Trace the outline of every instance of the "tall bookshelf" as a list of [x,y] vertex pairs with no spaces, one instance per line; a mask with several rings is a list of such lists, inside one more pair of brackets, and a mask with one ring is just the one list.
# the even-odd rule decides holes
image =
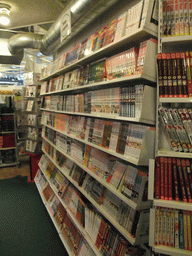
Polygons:
[[18,151],[16,139],[16,120],[15,111],[13,105],[13,95],[1,95],[0,114],[0,136],[1,140],[0,153],[0,167],[6,167],[10,166],[17,165],[19,164],[18,157]]
[[[154,157],[156,89],[156,80],[155,57],[157,50],[157,44],[155,40],[157,36],[157,23],[155,19],[156,1],[131,1],[126,7],[128,11],[141,8],[135,29],[131,28],[129,32],[117,40],[92,52],[88,55],[64,65],[60,65],[63,59],[70,51],[65,52],[51,65],[42,70],[41,84],[42,108],[42,135],[43,141],[42,150],[44,154],[39,164],[40,169],[36,177],[35,181],[59,234],[63,234],[63,229],[57,222],[57,211],[53,213],[50,209],[54,203],[57,207],[61,203],[78,231],[86,242],[94,255],[102,255],[105,249],[101,244],[97,244],[91,225],[97,229],[96,222],[89,222],[89,214],[98,220],[105,220],[115,236],[115,240],[119,241],[116,235],[122,239],[122,251],[117,255],[123,255],[130,246],[141,246],[148,242],[148,233],[149,209],[152,203],[144,199],[148,180],[148,169],[149,159]],[[69,72],[75,72],[80,66],[92,65],[104,58],[113,58],[115,54],[121,55],[126,51],[133,49],[133,44],[139,48],[145,41],[146,51],[141,62],[140,69],[138,67],[131,74],[110,79],[108,78],[91,81],[89,72],[89,83],[72,85],[69,81],[65,80]],[[135,104],[132,97],[121,102],[114,103],[118,94],[124,97],[130,88],[136,89],[139,84],[142,89],[140,106],[137,115],[120,114],[119,109],[125,103]],[[133,191],[128,188],[128,194],[122,193],[126,176],[130,183],[131,177],[128,170],[134,170],[132,186],[136,185],[133,181],[142,173],[140,190],[135,201],[133,197]],[[85,217],[84,224],[80,221],[71,205],[72,199],[67,201],[70,189],[79,199],[78,203],[84,205]],[[59,186],[55,186],[57,177],[61,175],[67,187],[64,198],[59,196]],[[125,139],[123,152],[117,149],[117,143],[121,146],[119,132],[124,130]],[[68,251],[69,255],[78,255],[73,245],[68,247],[66,243],[67,238],[65,231],[64,245]],[[89,92],[88,110],[79,102]],[[130,149],[128,145],[128,134],[137,130],[137,135],[129,136],[130,145],[137,144],[138,148],[134,146]],[[105,95],[103,99],[110,98],[109,102],[102,104],[94,101],[100,99],[101,95]],[[46,189],[52,192],[48,200],[44,198]],[[122,172],[118,169],[115,173],[115,166],[121,166]],[[110,138],[104,137],[104,128]],[[97,197],[94,193],[93,187],[97,188]],[[103,112],[101,105],[107,106]],[[95,185],[89,189],[90,183]],[[141,135],[137,140],[134,136]],[[112,101],[112,94],[116,96]],[[113,132],[114,142],[111,138]],[[78,181],[79,174],[82,179]],[[116,144],[116,146],[112,146],[112,142]],[[75,99],[76,105],[72,104]],[[86,128],[84,133],[82,128]],[[114,204],[114,208],[109,207]],[[64,216],[64,226],[66,225]],[[136,225],[136,216],[138,216]],[[64,108],[64,100],[66,103]]]
[[[150,212],[150,228],[149,243],[154,253],[174,256],[185,255],[191,255],[191,237],[190,232],[191,228],[190,217],[192,210],[192,205],[190,199],[191,183],[190,176],[190,166],[186,163],[191,162],[190,142],[186,150],[180,136],[173,123],[169,122],[169,129],[173,124],[173,130],[172,134],[176,134],[175,138],[179,138],[179,143],[183,146],[181,150],[179,146],[176,150],[170,143],[170,136],[167,134],[162,122],[158,109],[168,110],[168,117],[174,116],[172,110],[181,110],[182,113],[185,108],[188,112],[191,107],[190,80],[185,72],[188,66],[182,65],[182,74],[187,76],[183,78],[182,83],[183,89],[186,83],[188,93],[186,96],[183,90],[181,95],[172,95],[168,93],[168,95],[161,95],[162,89],[166,91],[174,90],[175,80],[168,77],[174,75],[174,68],[171,73],[167,68],[167,77],[164,71],[163,81],[161,84],[161,71],[158,71],[157,94],[156,143],[156,160],[150,160],[149,169],[149,185],[148,198],[153,200],[153,207]],[[184,57],[178,54],[178,59],[186,60],[186,52],[192,50],[190,43],[192,36],[189,21],[182,18],[182,14],[191,12],[191,6],[188,5],[190,1],[177,1],[164,1],[160,0],[159,5],[158,47],[158,53],[165,53],[167,64],[169,59],[170,53],[184,53]],[[185,142],[189,140],[190,133],[182,119],[181,126],[183,125],[182,133],[187,134]],[[173,18],[178,14],[180,24],[180,32],[177,31],[178,25]],[[179,91],[180,81],[178,76],[176,85]],[[175,7],[172,3],[176,3],[176,13],[171,16]],[[172,32],[165,36],[165,28]],[[174,62],[174,54],[170,57],[173,64]],[[170,87],[167,87],[166,80],[167,80]],[[172,187],[168,181],[172,180]],[[179,2],[179,6],[177,10],[177,3]],[[177,187],[179,191],[179,196],[177,193]],[[178,70],[177,75],[180,75]],[[169,84],[169,78],[171,82]],[[182,116],[180,113],[180,119]],[[158,182],[160,178],[160,183]]]

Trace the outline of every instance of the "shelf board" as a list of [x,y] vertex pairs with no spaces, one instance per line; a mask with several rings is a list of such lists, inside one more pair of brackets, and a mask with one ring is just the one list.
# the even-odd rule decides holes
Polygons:
[[162,37],[162,44],[168,44],[170,43],[175,44],[186,43],[184,44],[189,43],[191,44],[192,36],[190,35],[185,35],[181,36],[174,36]]
[[[139,204],[124,196],[121,192],[116,189],[110,184],[109,184],[103,179],[102,179],[95,174],[89,169],[75,159],[73,158],[69,155],[62,151],[62,149],[58,147],[45,138],[42,138],[58,151],[68,158],[69,159],[74,162],[87,173],[100,183],[110,191],[114,194],[120,199],[132,208],[135,209],[139,210],[144,209],[148,209],[151,205],[151,201],[146,202],[142,202]],[[51,161],[55,164],[58,169],[61,169],[57,163],[50,157],[44,149],[42,149],[42,150]]]
[[6,134],[15,133],[15,131],[5,131],[7,132],[0,131],[0,134]]
[[153,251],[157,252],[155,253],[159,253],[166,254],[172,256],[191,256],[192,254],[192,252],[188,250],[179,249],[172,247],[164,246],[160,245],[158,246],[153,246]]
[[10,147],[8,148],[0,148],[0,151],[3,151],[12,149],[16,149],[16,147]]
[[[43,108],[41,108],[42,111],[49,112],[65,114],[72,115],[84,116],[98,118],[108,119],[122,121],[133,122],[142,123],[146,124],[155,125],[155,120],[151,120],[140,118],[122,117],[124,116],[110,115],[111,114],[106,115],[90,113],[72,112],[64,111],[54,110]],[[42,125],[44,125],[43,123]]]
[[173,157],[188,158],[192,158],[192,153],[177,152],[165,150],[160,150],[158,151],[157,152],[157,156]]
[[14,111],[13,113],[0,113],[0,115],[14,115]]
[[166,97],[168,98],[159,98],[159,103],[191,103],[192,102],[192,98],[178,98],[180,97],[176,98],[170,98]]
[[0,169],[2,167],[6,167],[18,165],[20,163],[18,162],[14,162],[12,163],[4,164],[0,164]]
[[59,130],[55,128],[48,125],[43,124],[43,125],[48,127],[49,128],[53,130],[69,137],[70,138],[74,139],[92,147],[97,148],[97,149],[106,153],[114,156],[130,163],[135,164],[133,165],[138,165],[139,161],[140,160],[136,158],[131,156],[125,156],[119,153],[116,153],[116,152],[97,145],[84,140],[80,139],[75,136],[70,135]]
[[153,205],[156,206],[170,208],[180,209],[190,211],[192,211],[192,204],[190,203],[178,201],[173,201],[175,200],[171,201],[167,200],[154,199],[153,201]]
[[45,81],[49,79],[70,71],[81,66],[99,59],[100,58],[104,56],[110,55],[113,51],[117,49],[121,49],[121,47],[126,46],[135,42],[140,42],[147,39],[146,38],[146,37],[151,36],[157,37],[157,32],[150,30],[144,26],[143,28],[140,28],[127,36],[125,36],[120,40],[116,42],[114,42],[108,45],[89,55],[79,60],[74,63],[67,66],[53,73],[46,77],[42,78],[41,77],[41,81]]
[[89,84],[76,87],[72,88],[65,89],[57,91],[48,92],[43,94],[41,94],[41,96],[45,96],[57,94],[63,93],[74,92],[83,91],[87,91],[88,88],[90,90],[88,91],[94,90],[100,88],[108,88],[108,85],[114,85],[127,82],[138,81],[142,80],[146,82],[147,79],[147,81],[156,82],[156,78],[154,78],[144,74],[140,74],[136,75],[132,75],[125,77],[111,80],[94,83]]

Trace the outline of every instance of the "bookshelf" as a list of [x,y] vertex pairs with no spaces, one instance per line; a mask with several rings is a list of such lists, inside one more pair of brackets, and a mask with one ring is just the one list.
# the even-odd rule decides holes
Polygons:
[[[69,186],[73,186],[77,194],[87,202],[85,208],[89,205],[94,209],[94,214],[106,219],[113,230],[128,244],[139,246],[148,242],[148,225],[150,201],[145,201],[144,196],[148,179],[148,164],[150,158],[154,159],[156,88],[156,61],[154,57],[157,51],[157,25],[154,21],[157,1],[131,1],[126,4],[129,11],[138,10],[137,6],[141,6],[141,18],[135,28],[127,26],[130,32],[124,35],[118,40],[110,43],[92,52],[88,55],[74,61],[67,62],[67,58],[79,46],[71,43],[71,48],[62,51],[52,65],[43,68],[41,76],[41,90],[40,94],[43,98],[41,107],[42,115],[42,145],[43,157],[67,179]],[[131,172],[128,176],[128,169],[135,170],[132,184],[135,188],[134,179],[142,175],[142,185],[135,203],[131,195],[125,196],[119,186],[125,186],[125,179],[131,180]],[[132,56],[132,65],[126,63],[125,73],[117,76],[113,68],[109,72],[110,61],[116,58],[120,58],[121,55],[121,60],[127,56]],[[89,66],[89,82],[81,84],[67,79],[76,72],[85,66]],[[93,232],[88,229],[90,235],[84,237],[96,255],[104,253],[103,248],[96,250],[92,240]],[[76,166],[66,171],[66,166],[59,166],[58,155]],[[88,188],[89,182],[98,188],[97,192],[101,197],[98,202],[93,188]],[[68,209],[69,205],[63,205],[73,221],[77,224],[77,218]],[[137,86],[142,86],[142,92],[137,103],[135,93]],[[116,166],[125,166],[126,171],[118,170],[118,177],[113,176]],[[127,147],[121,150],[122,143],[129,145],[130,140],[130,145],[137,144],[132,151]],[[46,179],[56,196],[58,192],[51,186],[55,178]],[[77,173],[83,176],[81,185],[75,179]],[[84,234],[86,227],[76,225],[80,232]],[[120,210],[124,206],[122,213],[124,217],[120,220],[117,216]],[[94,81],[97,71],[92,72],[95,66],[101,71]],[[61,124],[62,121],[70,120],[70,127]],[[103,172],[108,162],[111,173]],[[47,170],[40,165],[41,170],[46,177]],[[82,99],[89,101],[86,106],[80,103]],[[109,179],[114,179],[113,182],[119,182],[118,185],[113,186]],[[82,135],[82,123],[85,128],[86,134]],[[112,132],[115,140],[109,144]],[[110,138],[104,137],[104,130],[108,134]],[[114,209],[109,207],[108,202],[114,205]],[[99,162],[97,155],[99,155],[103,162]],[[86,73],[84,76],[82,81],[86,81]],[[125,10],[122,5],[121,14]],[[132,134],[138,129],[137,135]],[[100,66],[105,62],[105,68]],[[118,75],[120,70],[116,66]],[[87,72],[85,67],[82,72]],[[103,75],[104,68],[107,72]],[[98,103],[98,98],[103,101]],[[131,142],[133,136],[135,141]],[[60,98],[60,103],[56,102]],[[100,194],[101,190],[104,198]],[[69,251],[74,250],[69,247]],[[135,104],[140,103],[139,107]],[[67,197],[68,189],[65,196]]]
[[[150,223],[149,244],[154,252],[172,256],[179,255],[191,255],[191,237],[190,233],[191,227],[189,220],[186,216],[191,215],[192,207],[190,199],[191,188],[190,169],[187,162],[191,163],[190,136],[190,131],[186,125],[186,121],[191,119],[182,119],[183,113],[188,112],[191,107],[190,80],[188,76],[184,76],[187,65],[182,65],[182,84],[179,79],[179,65],[177,65],[187,58],[187,52],[192,50],[190,42],[192,37],[191,32],[191,28],[187,32],[188,24],[187,20],[183,23],[181,14],[186,10],[191,11],[191,6],[187,6],[189,2],[184,1],[179,4],[179,19],[181,23],[180,29],[178,34],[178,26],[174,19],[170,20],[169,17],[176,17],[176,14],[173,13],[179,1],[159,1],[159,15],[158,38],[158,52],[166,57],[164,63],[172,63],[169,69],[163,64],[162,73],[158,66],[160,62],[157,60],[158,79],[157,80],[157,103],[156,126],[156,147],[155,160],[151,159],[149,163],[149,183],[148,198],[153,201],[153,207],[150,211]],[[174,78],[175,70],[173,66],[174,61],[174,54],[175,52],[177,56],[176,67],[178,71],[175,81]],[[164,32],[167,27],[172,33],[176,32],[178,35],[172,34],[165,36]],[[174,148],[174,144],[169,143],[171,140],[177,142],[177,148]],[[164,125],[163,118],[168,121],[167,129]],[[176,124],[179,119],[180,130],[176,129]],[[169,234],[165,243],[165,233]],[[187,85],[187,95],[184,91]],[[171,180],[174,187],[170,186]],[[173,16],[169,16],[172,10]],[[161,80],[161,74],[163,74],[163,80]],[[170,216],[170,210],[174,214]],[[174,119],[176,116],[178,112],[178,118]],[[171,55],[171,62],[168,60]],[[176,85],[176,92],[173,85]],[[167,21],[165,18],[165,13],[167,16]],[[185,142],[187,147],[184,149]],[[188,35],[183,34],[188,33]]]
[[3,95],[1,99],[0,110],[0,167],[7,167],[17,165],[19,164],[18,157],[18,151],[16,139],[16,120],[15,111],[13,105],[13,95],[9,96],[10,95]]

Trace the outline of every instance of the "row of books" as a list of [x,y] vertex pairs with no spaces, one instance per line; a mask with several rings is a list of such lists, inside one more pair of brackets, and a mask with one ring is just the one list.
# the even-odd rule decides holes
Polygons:
[[4,148],[15,147],[16,143],[15,145],[15,133],[11,133],[9,134],[5,134],[2,136],[0,136],[0,148]]
[[160,116],[160,119],[162,124],[170,146],[171,150],[181,152],[191,153],[192,151],[192,129],[191,125],[192,121],[192,113],[191,109],[181,109],[183,108],[176,109],[160,107],[158,111]]
[[16,162],[16,154],[15,149],[10,149],[6,150],[0,151],[0,165],[12,163]]
[[159,97],[192,97],[192,75],[191,71],[192,63],[192,53],[191,51],[189,52],[180,52],[162,53],[158,53],[157,56],[158,71],[159,93]]
[[66,73],[57,77],[41,83],[41,94],[49,92],[58,91],[85,85],[114,79],[126,77],[132,75],[137,75],[142,73],[145,62],[145,57],[147,53],[147,47],[150,48],[156,46],[157,42],[155,39],[150,39],[143,42],[141,42],[139,48],[134,47],[125,51],[110,57],[101,59],[94,62],[85,66]]
[[[145,134],[151,128],[145,125],[126,123],[127,122],[112,121],[100,119],[78,116],[72,116],[63,114],[44,112],[42,119],[44,125],[49,125],[66,134],[67,137],[75,137],[92,143],[118,153],[126,156],[130,156],[134,157],[138,159],[140,155],[143,141]],[[47,133],[45,137],[50,138],[50,133],[52,137],[50,141],[56,141],[56,132],[54,136],[52,130],[45,126],[44,130],[44,134]],[[57,133],[57,141],[59,136],[64,136],[64,135]]]
[[[116,196],[97,181],[87,174],[78,166],[68,159],[66,158],[65,162],[63,163],[62,168],[63,172],[71,176],[74,181],[78,182],[78,185],[82,187],[85,191],[89,195],[108,212],[109,212],[114,219],[129,233],[134,237],[135,237],[139,221],[140,215],[146,215],[149,213],[148,210],[145,212],[135,210],[123,202]],[[86,224],[86,218],[85,214],[86,204],[81,197],[79,193],[60,171],[56,168],[52,161],[51,161],[45,156],[42,161],[44,161],[43,166],[45,169],[45,175],[51,179],[52,184],[57,184],[56,187],[63,199],[65,203],[73,214],[84,228]],[[147,226],[145,231],[147,233]],[[40,165],[41,167],[41,160]]]
[[99,90],[94,91],[90,92],[86,92],[82,94],[70,95],[62,95],[44,96],[42,103],[42,108],[50,109],[52,110],[87,113],[92,113],[97,114],[122,116],[135,118],[139,118],[141,115],[143,101],[143,97],[144,89],[145,85],[141,84],[135,86],[127,87],[118,87]]
[[192,4],[191,0],[164,0],[162,6],[162,20],[163,18],[162,35],[165,36],[176,36],[191,35],[192,33],[192,23],[191,19],[192,11]]
[[191,235],[192,213],[191,211],[182,210],[159,207],[155,207],[155,244],[157,245],[161,245],[173,247],[192,251],[192,239]]
[[[139,170],[132,166],[120,162],[115,158],[111,157],[105,153],[101,153],[99,150],[86,146],[84,153],[84,155],[82,151],[78,152],[76,150],[71,154],[75,160],[82,164],[90,170],[101,179],[106,181],[106,184],[110,184],[114,189],[114,191],[118,191],[122,193],[126,197],[137,203],[140,196],[142,201],[147,201],[147,176],[146,172]],[[43,144],[43,148],[48,155],[53,158],[60,167],[64,168],[65,164],[68,164],[67,157],[58,151],[54,149],[55,148],[45,141]],[[76,164],[71,162],[71,168],[74,172],[68,172],[68,176],[69,175],[81,186],[86,175],[90,180],[90,176],[81,168]]]
[[192,167],[191,163],[192,164],[191,160],[186,158],[187,159],[160,157],[156,157],[155,162],[155,181],[154,186],[155,184],[154,194],[155,198],[159,199],[168,200],[173,200],[187,202],[191,203],[192,201]]
[[[57,60],[53,62],[54,63],[43,68],[41,74],[41,79],[48,76],[68,65],[72,64],[77,61],[87,56],[112,43],[112,42],[116,42],[120,40],[125,36],[132,34],[145,24],[146,17],[148,9],[149,2],[148,0],[140,1],[134,5],[128,10],[121,14],[116,18],[90,36],[74,47],[67,52],[61,55]],[[156,22],[152,20],[151,22]]]
[[[49,211],[56,221],[61,233],[64,237],[64,238],[70,249],[74,254],[75,255],[90,255],[95,256],[95,255],[90,247],[74,223],[64,207],[49,185],[46,178],[40,170],[38,170],[36,177],[36,181],[38,185],[39,185],[41,189]],[[84,253],[86,254],[81,254]]]
[[0,116],[0,132],[3,132],[14,131],[14,115],[4,115]]
[[[95,209],[89,205],[85,207],[85,216],[86,214],[85,223],[85,230],[99,250],[102,255],[119,255],[134,255],[133,252],[137,252],[136,255],[141,256],[145,254],[145,250],[139,246],[133,246],[120,235],[116,231],[110,224],[110,223],[101,216]],[[54,217],[58,224],[71,250],[76,255],[86,255],[88,249],[89,250],[87,255],[95,255],[86,242],[81,233],[75,225],[66,210],[58,199],[56,195],[54,195],[52,190],[48,184],[42,172],[38,170],[36,178],[36,182],[38,182],[49,205],[49,209],[51,213]]]

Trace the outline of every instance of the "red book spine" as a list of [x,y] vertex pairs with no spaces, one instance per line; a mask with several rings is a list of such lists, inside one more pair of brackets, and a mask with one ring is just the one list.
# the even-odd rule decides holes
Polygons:
[[168,95],[169,97],[173,97],[173,81],[172,74],[173,76],[172,65],[171,54],[169,53],[167,53],[167,67],[168,83]]
[[178,52],[176,53],[176,57],[177,73],[177,97],[181,97],[183,96],[182,85],[182,71],[181,60],[181,56],[180,52]]
[[165,177],[164,168],[164,158],[162,157],[160,157],[160,170],[161,176],[160,174],[161,178],[160,188],[161,194],[161,199],[165,199],[165,179],[164,175]]
[[172,183],[172,158],[169,157],[168,160],[168,199],[171,200],[173,199],[172,190],[173,190]]
[[161,158],[157,157],[155,159],[155,197],[156,199],[160,199],[160,194],[161,196],[160,191],[160,181],[161,177],[160,173],[161,175],[160,170],[160,159]]
[[183,93],[183,97],[188,97],[187,82],[187,74],[186,63],[186,59],[185,52],[181,52],[181,63],[182,79],[182,86],[183,90],[182,88]]
[[184,183],[184,179],[181,166],[181,162],[180,159],[177,159],[177,167],[178,173],[180,184],[182,196],[183,202],[187,202],[187,197]]
[[158,52],[157,57],[158,73],[159,90],[159,97],[163,97],[164,93],[163,86],[163,74],[162,59],[162,55],[163,54],[159,53]]
[[176,158],[173,158],[172,163],[173,163],[172,167],[173,165],[173,177],[174,181],[173,179],[174,188],[174,192],[175,200],[178,201],[179,201],[179,193],[178,178],[177,171]]
[[164,187],[164,199],[167,200],[168,200],[168,161],[167,157],[164,157],[164,182],[165,180],[164,184],[165,182]]
[[176,59],[176,55],[173,51],[173,53],[171,53],[172,67],[172,78],[173,88],[172,93],[174,97],[177,97],[177,70]]
[[187,171],[186,163],[185,159],[182,159],[181,162],[183,172],[185,187],[187,195],[188,201],[190,204],[192,201],[192,196],[190,186],[189,179]]
[[167,61],[167,55],[166,53],[162,53],[162,60],[163,76],[163,83],[164,93],[164,97],[168,97],[168,76]]

